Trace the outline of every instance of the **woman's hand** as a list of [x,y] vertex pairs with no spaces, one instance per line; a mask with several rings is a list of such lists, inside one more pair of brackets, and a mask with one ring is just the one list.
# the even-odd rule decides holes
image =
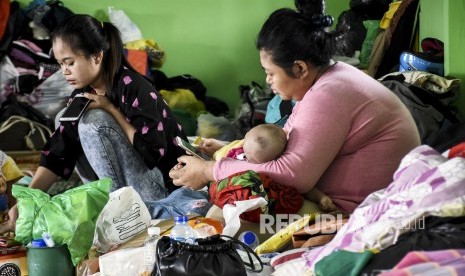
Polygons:
[[202,141],[200,142],[198,147],[200,151],[205,153],[209,156],[212,157],[215,152],[227,144],[227,142],[222,141],[215,139],[209,138],[205,138],[207,139],[202,139]]
[[115,106],[110,102],[110,100],[104,95],[100,95],[89,93],[84,93],[84,96],[89,99],[94,100],[92,101],[91,101],[88,108],[91,109],[99,108],[108,111],[106,112],[110,112],[110,108]]
[[173,184],[180,186],[185,186],[195,190],[201,189],[211,181],[213,181],[213,171],[214,161],[208,161],[202,160],[197,157],[189,156],[185,155],[178,158],[179,164],[176,165],[170,170],[169,175],[173,180]]
[[7,220],[0,224],[0,234],[2,234],[8,232],[15,231],[16,223],[16,221],[18,217],[18,212],[17,205],[15,205],[11,207],[7,215]]

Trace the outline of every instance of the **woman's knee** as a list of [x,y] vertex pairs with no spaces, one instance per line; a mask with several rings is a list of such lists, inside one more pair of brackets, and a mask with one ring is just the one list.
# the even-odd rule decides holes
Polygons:
[[78,129],[80,136],[83,134],[88,134],[92,133],[97,132],[103,127],[113,127],[118,126],[117,122],[114,119],[110,114],[105,111],[101,109],[90,109],[85,112],[79,122]]

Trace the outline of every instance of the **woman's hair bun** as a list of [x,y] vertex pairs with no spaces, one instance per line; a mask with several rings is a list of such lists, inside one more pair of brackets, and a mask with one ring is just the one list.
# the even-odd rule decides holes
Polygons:
[[334,20],[332,16],[326,15],[320,14],[322,15],[316,15],[312,16],[312,22],[315,27],[329,27],[333,24]]
[[328,15],[325,15],[325,0],[295,0],[295,5],[298,11],[306,20],[310,21],[313,26],[317,28],[321,28],[328,27],[332,25],[334,21],[332,17]]

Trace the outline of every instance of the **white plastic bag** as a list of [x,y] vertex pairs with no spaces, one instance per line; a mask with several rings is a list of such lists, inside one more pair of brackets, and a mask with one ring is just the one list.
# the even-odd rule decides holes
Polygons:
[[[60,69],[48,77],[40,84],[29,94],[23,94],[17,93],[16,97],[19,101],[28,103],[47,117],[53,119],[60,110],[64,108],[73,90],[73,87],[67,84],[65,77]],[[10,93],[15,93],[13,86],[20,74],[19,73],[9,57],[5,56],[0,62],[0,104],[5,101]]]
[[137,192],[131,186],[121,188],[111,193],[109,201],[107,203],[97,219],[93,245],[96,246],[98,251],[104,253],[109,251],[114,246],[118,246],[131,239],[146,229],[149,225],[151,221],[151,217],[148,209]]
[[27,98],[33,107],[40,111],[45,115],[50,118],[54,119],[58,112],[63,109],[66,105],[71,94],[74,88],[68,84],[64,75],[61,69],[51,75],[46,79],[38,86],[34,90]]
[[118,10],[111,6],[108,7],[108,11],[110,22],[114,24],[118,28],[121,33],[123,43],[125,43],[142,39],[142,35],[140,30],[128,17],[123,10]]
[[7,90],[8,85],[13,85],[16,79],[19,75],[19,74],[16,68],[9,57],[6,54],[1,61],[0,59],[0,104],[3,103],[11,92]]
[[114,251],[110,252],[99,257],[99,269],[101,275],[110,276],[117,276],[121,275],[130,276],[140,276],[145,270],[144,247],[137,247],[135,248],[129,248],[121,249]]

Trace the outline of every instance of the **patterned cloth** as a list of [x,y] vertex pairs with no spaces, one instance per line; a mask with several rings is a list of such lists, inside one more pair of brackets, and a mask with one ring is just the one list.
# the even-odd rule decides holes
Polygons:
[[14,160],[4,152],[0,150],[0,177],[4,179],[6,181],[4,182],[13,183],[20,179],[23,175],[22,171],[20,170]]
[[348,223],[342,227],[332,241],[323,247],[311,250],[303,255],[309,267],[314,268],[315,263],[335,250],[340,249],[356,252],[372,249],[377,249],[381,250],[395,243],[397,239],[401,234],[421,226],[421,221],[427,216],[450,217],[462,216],[465,210],[465,158],[448,159],[427,145],[423,145],[414,149],[404,157],[394,176],[394,181],[385,189],[370,194],[354,212],[351,216]]
[[380,274],[380,276],[409,276],[414,275],[431,276],[435,275],[448,276],[465,275],[465,250],[442,250],[440,251],[425,252],[423,251],[413,251],[407,254],[391,271]]
[[248,171],[237,173],[220,181],[211,183],[209,188],[210,198],[210,202],[221,208],[226,204],[232,204],[236,201],[246,200],[261,197],[267,200],[269,204],[261,208],[242,213],[240,218],[251,222],[260,222],[260,214],[293,214],[300,210],[303,204],[303,198],[294,187],[281,185],[277,184],[264,174],[259,174],[253,171]]
[[[113,103],[136,129],[133,145],[135,150],[148,168],[158,167],[163,174],[165,182],[171,182],[167,172],[177,163],[177,158],[186,152],[175,144],[174,137],[179,136],[187,140],[182,128],[176,121],[170,109],[159,92],[141,75],[127,69],[121,69],[115,78],[115,83],[113,89],[114,96]],[[82,146],[78,133],[78,125],[74,122],[65,122],[60,124],[43,150],[40,165],[46,167],[64,179],[68,179],[71,175],[79,156],[83,154]],[[73,91],[73,95],[79,92],[90,92],[89,88]]]

